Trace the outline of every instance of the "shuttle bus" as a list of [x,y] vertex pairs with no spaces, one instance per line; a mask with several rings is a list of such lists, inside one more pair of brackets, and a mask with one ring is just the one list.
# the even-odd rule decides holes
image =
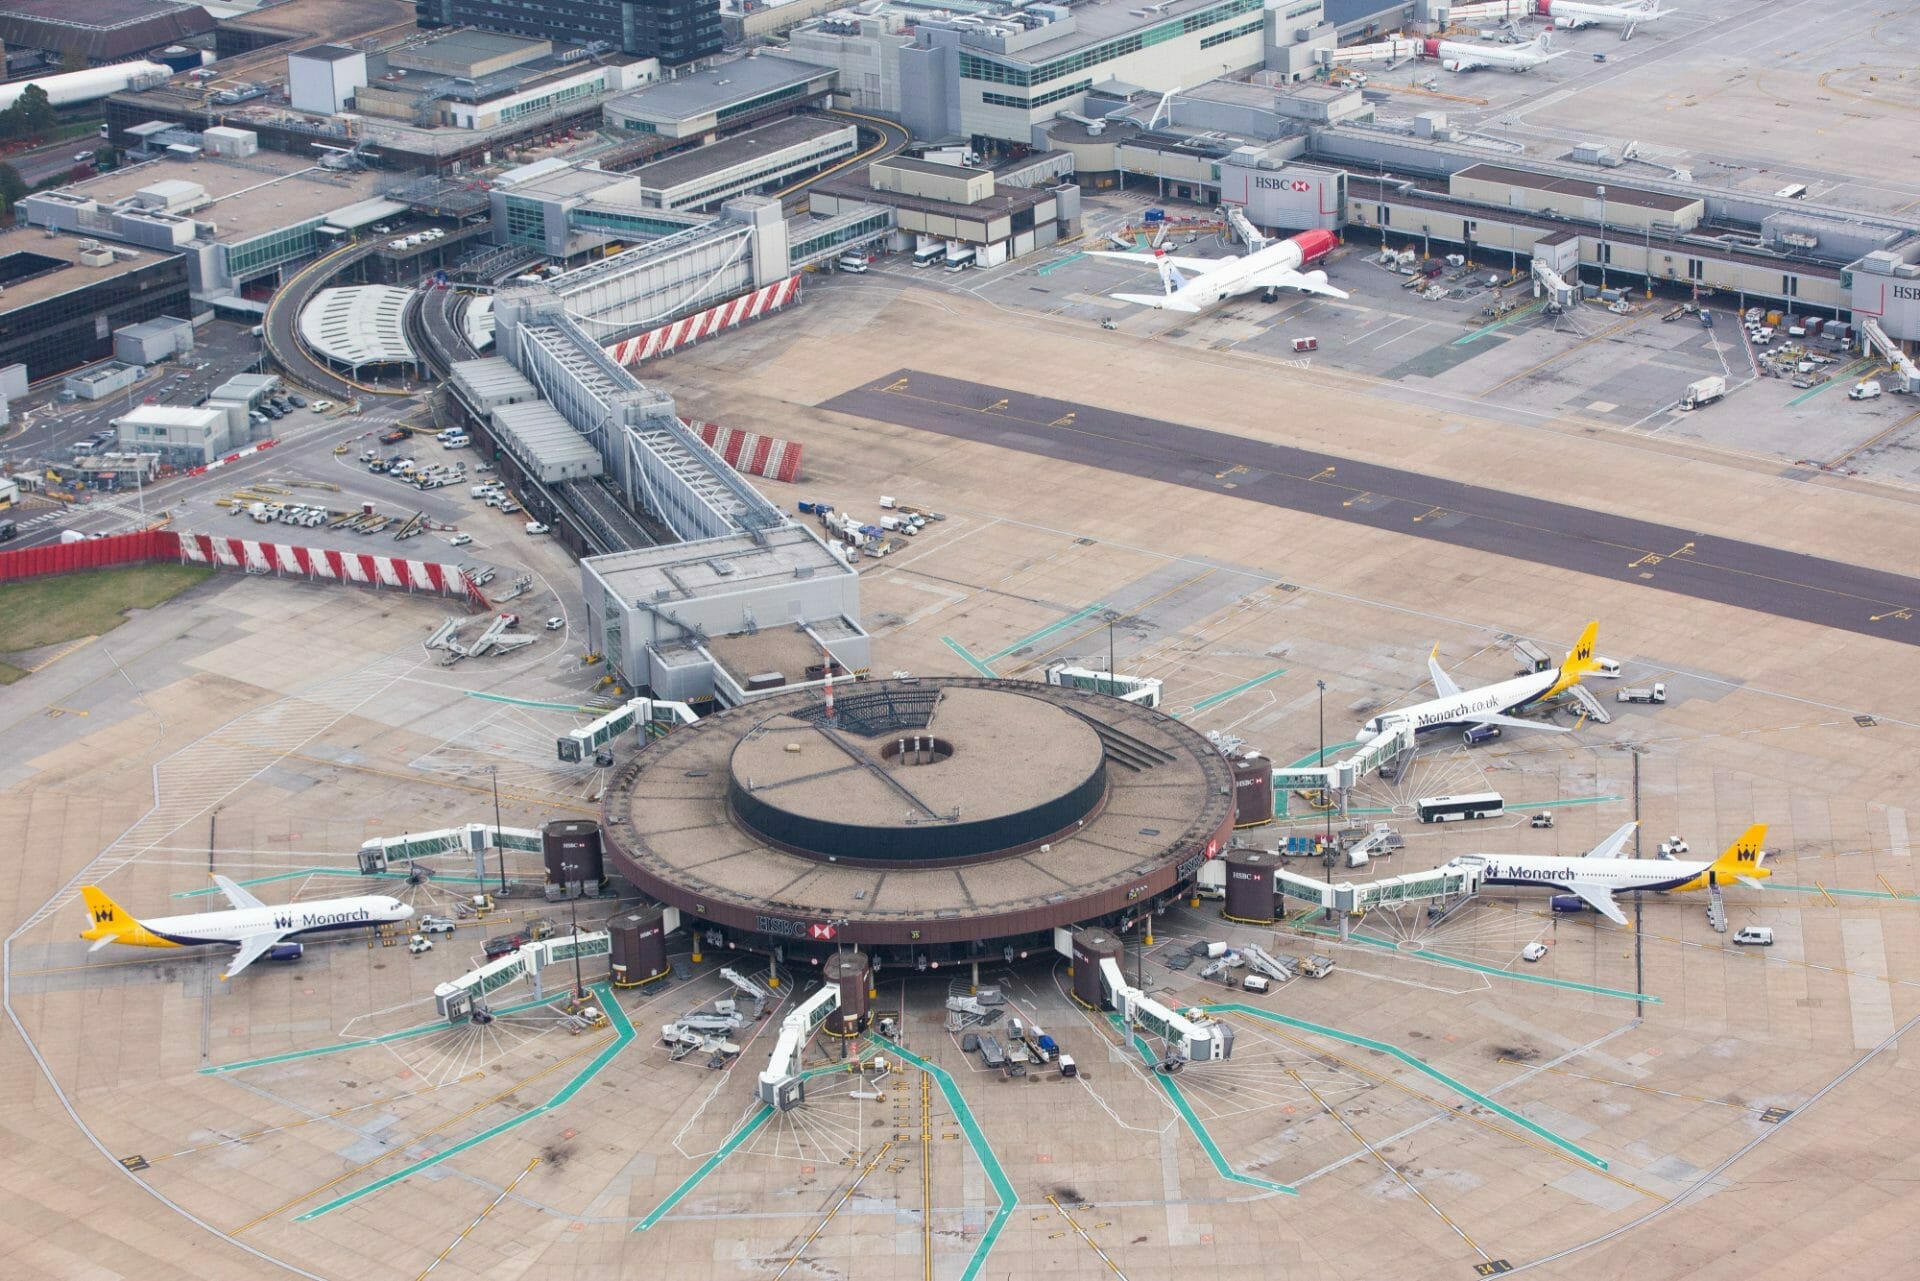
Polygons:
[[1423,823],[1447,822],[1456,820],[1495,817],[1504,813],[1504,800],[1499,794],[1490,792],[1457,796],[1444,796],[1419,799],[1416,804],[1417,819]]

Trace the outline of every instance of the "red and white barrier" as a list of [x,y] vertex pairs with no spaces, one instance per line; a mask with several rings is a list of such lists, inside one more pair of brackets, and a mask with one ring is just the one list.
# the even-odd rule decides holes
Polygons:
[[488,600],[456,566],[359,552],[289,546],[246,539],[160,530],[148,531],[0,552],[0,582],[137,563],[175,561],[254,573],[303,576],[311,579],[419,591],[462,598],[480,610],[490,608]]
[[683,424],[695,432],[739,473],[792,483],[799,478],[802,453],[801,444],[706,422],[694,422],[682,419]]
[[611,345],[605,349],[608,355],[623,366],[670,354],[678,349],[778,310],[800,299],[802,277],[797,274],[775,284],[756,290],[727,302]]

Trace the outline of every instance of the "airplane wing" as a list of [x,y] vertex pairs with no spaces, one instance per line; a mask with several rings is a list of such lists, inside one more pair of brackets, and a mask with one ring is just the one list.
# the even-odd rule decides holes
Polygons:
[[1250,285],[1254,288],[1286,288],[1343,299],[1350,298],[1349,294],[1328,284],[1324,272],[1301,273],[1287,268],[1260,272],[1251,278]]
[[1569,888],[1589,905],[1618,925],[1625,926],[1629,924],[1629,920],[1615,904],[1611,891],[1602,887],[1575,881]]
[[259,899],[226,876],[215,874],[213,879],[235,910],[242,909],[259,908],[265,906]]
[[238,951],[228,968],[220,977],[224,980],[230,980],[263,956],[284,938],[284,931],[269,930],[247,935],[238,942]]
[[1620,852],[1637,828],[1637,822],[1628,822],[1584,855],[1588,858],[1614,858],[1619,856]]
[[1202,274],[1216,269],[1230,259],[1215,259],[1176,257],[1171,255],[1157,255],[1151,252],[1087,251],[1084,256],[1130,262],[1139,265],[1152,266],[1163,262],[1183,272]]
[[1761,880],[1744,874],[1739,874],[1735,878],[1742,884],[1750,888],[1766,890],[1767,886]]
[[1429,656],[1429,669],[1437,697],[1448,697],[1462,693],[1461,688],[1440,666],[1437,659],[1437,643]]
[[1463,715],[1460,720],[1472,725],[1495,726],[1508,729],[1520,729],[1549,732],[1572,732],[1569,728],[1489,712],[1489,713]]
[[1119,293],[1111,296],[1117,300],[1152,308],[1191,313],[1198,313],[1202,308],[1192,302],[1169,295],[1156,296]]

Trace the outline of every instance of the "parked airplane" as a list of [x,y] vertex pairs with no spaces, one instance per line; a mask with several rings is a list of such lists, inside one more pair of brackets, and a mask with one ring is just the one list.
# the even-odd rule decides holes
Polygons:
[[1767,824],[1753,824],[1714,861],[1620,858],[1618,854],[1638,825],[1627,823],[1581,858],[1495,855],[1467,856],[1450,861],[1447,868],[1475,865],[1484,866],[1482,885],[1511,885],[1553,889],[1575,895],[1617,924],[1626,925],[1629,921],[1616,905],[1615,895],[1633,890],[1692,891],[1737,881],[1754,886],[1772,873],[1763,866]]
[[97,886],[83,886],[82,894],[90,925],[80,937],[93,941],[93,952],[111,943],[160,948],[221,944],[236,945],[238,952],[222,978],[230,979],[270,952],[274,959],[294,960],[302,954],[302,944],[289,941],[304,934],[405,922],[414,915],[414,909],[394,897],[358,896],[269,907],[225,876],[213,878],[232,905],[233,910],[140,920],[134,918]]
[[1260,289],[1272,294],[1279,289],[1292,289],[1344,299],[1350,295],[1328,284],[1326,272],[1299,270],[1325,258],[1339,244],[1336,236],[1324,230],[1309,230],[1237,257],[1217,259],[1172,257],[1157,249],[1152,255],[1125,252],[1093,251],[1087,255],[1143,265],[1152,264],[1159,268],[1164,295],[1114,294],[1117,299],[1147,307],[1195,313],[1234,297]]
[[1438,663],[1436,646],[1428,661],[1437,698],[1379,714],[1365,723],[1363,729],[1367,736],[1379,735],[1394,720],[1411,720],[1417,733],[1448,727],[1493,727],[1570,732],[1565,728],[1513,717],[1509,713],[1532,706],[1577,684],[1582,677],[1601,668],[1594,655],[1598,623],[1590,621],[1560,667],[1523,675],[1464,692]]
[[1565,56],[1566,51],[1550,52],[1551,32],[1544,32],[1533,41],[1519,46],[1499,46],[1431,38],[1420,41],[1416,53],[1419,57],[1439,60],[1443,69],[1452,72],[1468,72],[1485,68],[1493,68],[1515,72],[1529,71],[1553,59]]
[[1550,18],[1556,25],[1571,29],[1592,26],[1625,28],[1622,39],[1629,38],[1638,25],[1652,23],[1670,15],[1671,11],[1655,8],[1651,0],[1620,5],[1583,3],[1578,0],[1534,0],[1533,12],[1536,16]]

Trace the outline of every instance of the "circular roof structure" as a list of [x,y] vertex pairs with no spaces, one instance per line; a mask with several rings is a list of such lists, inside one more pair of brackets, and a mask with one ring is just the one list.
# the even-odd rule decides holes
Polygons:
[[354,371],[369,365],[412,363],[417,357],[405,334],[405,312],[414,291],[387,286],[371,285],[330,288],[318,292],[299,315],[300,338],[318,356]]
[[606,844],[614,865],[645,891],[706,921],[771,937],[881,944],[961,942],[1023,934],[1102,917],[1172,888],[1229,843],[1234,815],[1231,765],[1202,735],[1153,710],[1081,690],[1014,681],[943,678],[862,683],[840,691],[830,718],[819,690],[778,695],[708,717],[651,745],[624,770],[606,799]]

